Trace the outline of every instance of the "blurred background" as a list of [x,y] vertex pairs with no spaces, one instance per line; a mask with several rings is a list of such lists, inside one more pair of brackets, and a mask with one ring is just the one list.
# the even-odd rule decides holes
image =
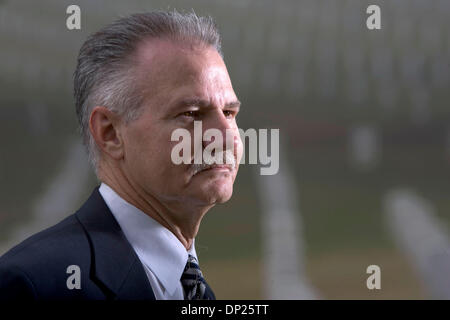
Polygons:
[[[0,254],[30,235],[61,220],[78,209],[98,183],[88,164],[78,133],[72,89],[72,77],[79,48],[88,35],[122,15],[157,9],[195,10],[197,14],[214,16],[222,34],[225,59],[236,92],[243,105],[237,122],[240,128],[280,128],[280,169],[277,175],[261,177],[258,165],[242,165],[236,182],[233,198],[227,203],[211,210],[203,220],[196,244],[203,271],[219,299],[413,299],[450,298],[450,251],[448,226],[450,222],[450,67],[450,0],[398,0],[394,1],[334,0],[285,0],[87,1],[42,1],[0,0]],[[381,30],[368,30],[366,9],[370,3],[381,7]],[[71,3],[81,7],[81,30],[68,30],[66,9]],[[378,265],[381,271],[381,289],[369,290],[366,285],[369,265]]]

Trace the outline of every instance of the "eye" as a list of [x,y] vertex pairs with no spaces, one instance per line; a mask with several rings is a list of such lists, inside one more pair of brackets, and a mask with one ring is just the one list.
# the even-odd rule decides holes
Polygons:
[[186,111],[180,114],[180,115],[185,117],[194,118],[198,117],[198,111]]
[[224,110],[223,113],[224,114],[226,118],[233,118],[235,116],[235,112],[230,110]]

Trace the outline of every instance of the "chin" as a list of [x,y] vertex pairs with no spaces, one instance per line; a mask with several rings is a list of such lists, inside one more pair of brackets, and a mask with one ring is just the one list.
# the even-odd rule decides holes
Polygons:
[[227,202],[231,198],[232,194],[232,190],[226,193],[220,193],[215,195],[215,202],[213,203],[220,204]]
[[231,197],[231,193],[227,194],[212,194],[210,193],[204,197],[206,201],[205,202],[209,205],[222,204],[228,201]]
[[201,199],[201,202],[210,205],[225,203],[231,198],[233,190],[234,175],[230,172],[222,172],[206,171],[195,176],[192,182],[191,188],[196,194],[196,198]]
[[231,182],[215,181],[213,182],[201,187],[202,198],[204,199],[206,203],[211,205],[214,204],[219,204],[227,202],[231,198],[233,190],[233,186]]

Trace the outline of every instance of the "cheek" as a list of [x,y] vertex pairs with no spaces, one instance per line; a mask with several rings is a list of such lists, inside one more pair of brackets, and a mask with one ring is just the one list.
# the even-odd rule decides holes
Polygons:
[[238,166],[239,164],[241,159],[243,155],[243,144],[241,139],[239,135],[238,135],[235,140],[236,156]]
[[[243,155],[243,144],[240,136],[239,131],[236,126],[232,133],[233,137],[232,137],[234,145],[233,146],[234,155],[237,161],[237,164],[238,166]],[[227,146],[229,141],[230,140],[227,140]],[[229,138],[227,137],[227,139],[231,139]]]
[[127,141],[126,148],[126,158],[127,166],[134,177],[142,183],[152,188],[158,188],[160,191],[165,188],[177,188],[186,183],[186,176],[187,168],[184,164],[178,165],[174,164],[171,158],[172,150],[179,142],[171,140],[172,129],[154,123],[151,125],[142,126],[133,130],[129,130],[126,137]]
[[186,171],[186,166],[183,164],[178,165],[173,162],[171,156],[173,147],[178,143],[170,141],[170,135],[166,136],[151,135],[146,142],[141,142],[146,144],[146,149],[143,151],[141,156],[146,158],[145,161],[145,166],[147,170],[151,170],[151,177],[160,183],[171,184],[175,181],[180,179],[184,171]]
[[129,131],[126,137],[125,150],[125,158],[132,170],[145,175],[149,174],[148,170],[153,170],[161,166],[163,154],[161,139],[157,132],[151,131],[145,128],[137,128],[137,129]]

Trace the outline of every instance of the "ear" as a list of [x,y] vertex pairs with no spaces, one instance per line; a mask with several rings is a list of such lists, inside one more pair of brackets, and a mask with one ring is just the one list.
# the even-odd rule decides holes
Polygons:
[[101,150],[112,158],[118,160],[122,158],[124,153],[123,150],[123,139],[120,131],[121,127],[121,122],[120,118],[117,114],[103,106],[95,106],[91,113],[89,121],[89,127],[91,134],[97,145]]

